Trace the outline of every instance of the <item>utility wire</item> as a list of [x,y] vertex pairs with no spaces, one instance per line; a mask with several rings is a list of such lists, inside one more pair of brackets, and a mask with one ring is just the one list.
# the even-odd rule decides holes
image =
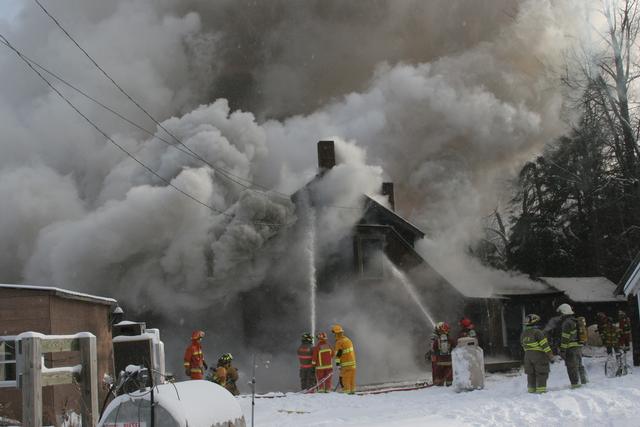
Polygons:
[[[189,151],[185,150],[178,145],[169,141],[128,118],[113,108],[107,105],[66,80],[57,74],[27,56],[21,51],[20,53],[22,57],[38,68],[63,84],[111,113],[129,124],[151,136],[158,139],[173,148],[187,155],[204,163],[220,173],[220,175],[241,186],[246,189],[268,196],[264,191],[253,189],[246,185],[233,179],[221,171],[223,171],[210,163]],[[284,200],[290,200],[289,196],[276,192]],[[15,47],[11,47],[4,41],[0,39],[0,43],[12,49],[17,50]]]
[[[192,153],[171,142],[154,132],[133,121],[116,110],[97,99],[68,81],[56,73],[45,67],[28,56],[14,46],[10,46],[6,41],[0,39],[0,43],[13,50],[19,52],[22,58],[61,83],[127,123],[154,138],[158,139],[166,144],[182,153],[200,161],[219,172],[225,170],[221,170],[205,160],[200,158]],[[261,190],[251,188],[241,183],[222,173],[219,175],[249,190],[268,198],[270,195]],[[361,209],[356,207],[330,205],[325,205],[325,207],[340,209],[355,210]],[[291,201],[290,196],[273,190],[274,195],[284,200]]]
[[[266,191],[270,189],[233,174],[230,172],[212,165],[199,155],[193,151],[163,125],[137,101],[126,92],[96,61],[74,38],[62,25],[42,4],[39,0],[33,0],[56,25],[83,53],[104,76],[128,99],[143,112],[150,119],[160,128],[174,140],[197,158],[222,174],[226,174],[229,179],[233,181],[232,177],[249,182],[251,184],[247,185],[234,181],[239,185],[248,188],[252,185]],[[289,198],[289,196],[282,193],[278,193],[282,196]]]
[[[290,196],[285,194],[268,188],[213,165],[208,162],[198,154],[194,152],[155,118],[138,102],[125,91],[97,62],[75,39],[62,25],[42,4],[39,0],[33,0],[42,10],[56,25],[94,65],[117,89],[135,105],[160,128],[174,140],[199,160],[203,162],[230,180],[248,189],[252,186],[256,187],[264,191],[267,191],[285,198],[290,201]],[[351,210],[358,210],[361,208],[345,206],[326,206],[333,208]],[[248,182],[248,186],[232,179],[232,177],[238,179]],[[155,137],[173,146],[175,145],[157,136]]]
[[[97,131],[110,142],[130,157],[137,163],[145,169],[163,182],[168,186],[174,189],[195,202],[217,213],[227,216],[235,219],[235,215],[229,213],[209,205],[194,196],[171,183],[168,179],[164,178],[144,163],[138,159],[124,147],[118,143],[82,112],[66,97],[45,77],[8,41],[4,35],[0,34],[0,38],[4,43],[8,47],[15,52],[18,57],[35,73],[59,96],[78,114],[83,118]],[[242,222],[272,226],[283,226],[289,224],[277,223],[271,223],[260,221],[241,221]]]

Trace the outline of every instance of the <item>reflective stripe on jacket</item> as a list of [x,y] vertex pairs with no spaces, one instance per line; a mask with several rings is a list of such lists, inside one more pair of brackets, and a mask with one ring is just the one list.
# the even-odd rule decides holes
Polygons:
[[579,340],[578,328],[577,321],[574,317],[569,316],[562,322],[562,329],[560,349],[563,350],[570,349],[568,348],[583,347]]
[[551,353],[551,349],[549,345],[548,340],[544,333],[539,329],[535,327],[527,326],[522,333],[521,338],[521,344],[525,352],[530,351],[535,351],[547,353]]
[[325,342],[320,342],[313,348],[313,352],[312,363],[317,369],[331,369],[332,367],[333,350],[329,344]]
[[618,347],[621,335],[620,329],[611,323],[605,323],[600,333],[603,344],[606,347]]
[[192,341],[191,345],[188,346],[185,352],[184,359],[184,367],[189,368],[192,373],[204,373],[204,355],[200,343],[197,341]]
[[312,359],[312,348],[311,344],[307,343],[302,343],[299,347],[297,351],[300,367],[300,369],[306,369],[313,368]]
[[336,339],[335,354],[336,364],[342,368],[356,368],[356,358],[354,349],[353,344],[351,340],[345,336],[343,336]]

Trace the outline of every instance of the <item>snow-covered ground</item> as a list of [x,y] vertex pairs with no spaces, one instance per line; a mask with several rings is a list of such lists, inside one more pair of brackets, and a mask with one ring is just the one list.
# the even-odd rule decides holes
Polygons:
[[[606,378],[603,371],[604,359],[583,358],[591,380],[589,384],[574,390],[569,389],[569,382],[563,362],[556,362],[552,367],[549,383],[549,392],[542,395],[527,394],[526,389],[526,376],[522,373],[488,375],[484,390],[456,394],[451,388],[433,387],[425,389],[373,395],[350,396],[337,393],[305,395],[290,393],[280,398],[256,399],[255,418],[256,426],[443,426],[640,426],[640,373],[617,378]],[[248,426],[251,419],[251,396],[241,396],[240,401]]]

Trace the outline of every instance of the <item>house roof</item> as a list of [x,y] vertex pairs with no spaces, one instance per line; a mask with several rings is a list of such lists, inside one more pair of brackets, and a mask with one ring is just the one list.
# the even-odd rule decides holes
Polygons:
[[415,235],[420,239],[424,237],[425,233],[423,232],[417,227],[404,218],[399,215],[394,211],[384,206],[370,197],[365,195],[365,211],[368,209],[375,209],[383,212],[386,217],[390,220],[395,227],[399,227]]
[[30,291],[38,291],[50,293],[56,296],[63,298],[78,300],[108,305],[114,305],[118,303],[114,298],[108,298],[72,291],[56,287],[44,286],[38,286],[15,284],[0,284],[0,289],[14,289]]
[[605,277],[543,277],[540,279],[553,287],[563,292],[574,302],[606,302],[619,301],[614,295],[616,285]]
[[635,257],[618,283],[614,294],[619,295],[623,294],[626,296],[635,295],[639,293],[640,289],[640,251]]

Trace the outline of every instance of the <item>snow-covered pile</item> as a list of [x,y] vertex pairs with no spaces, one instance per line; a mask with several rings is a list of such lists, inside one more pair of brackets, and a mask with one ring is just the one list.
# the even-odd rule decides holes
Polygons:
[[[526,378],[523,374],[507,375],[503,374],[488,376],[483,390],[457,394],[452,388],[433,387],[420,390],[361,396],[349,396],[336,393],[311,395],[289,394],[282,398],[256,400],[256,426],[346,426],[532,426],[640,426],[640,374],[610,379],[604,377],[604,358],[593,359],[585,358],[584,362],[592,381],[581,389],[571,390],[564,364],[560,362],[552,365],[548,393],[542,395],[528,394],[526,390]],[[248,421],[251,408],[251,397],[243,397],[240,402]]]
[[[157,427],[165,426],[178,427],[201,426],[222,426],[237,427],[244,426],[244,418],[240,407],[232,395],[225,389],[209,381],[198,380],[164,384],[154,388],[155,423]],[[99,425],[104,427],[119,426],[127,423],[140,422],[140,425],[150,425],[150,402],[151,394],[149,390],[145,390],[117,397],[107,406]]]

